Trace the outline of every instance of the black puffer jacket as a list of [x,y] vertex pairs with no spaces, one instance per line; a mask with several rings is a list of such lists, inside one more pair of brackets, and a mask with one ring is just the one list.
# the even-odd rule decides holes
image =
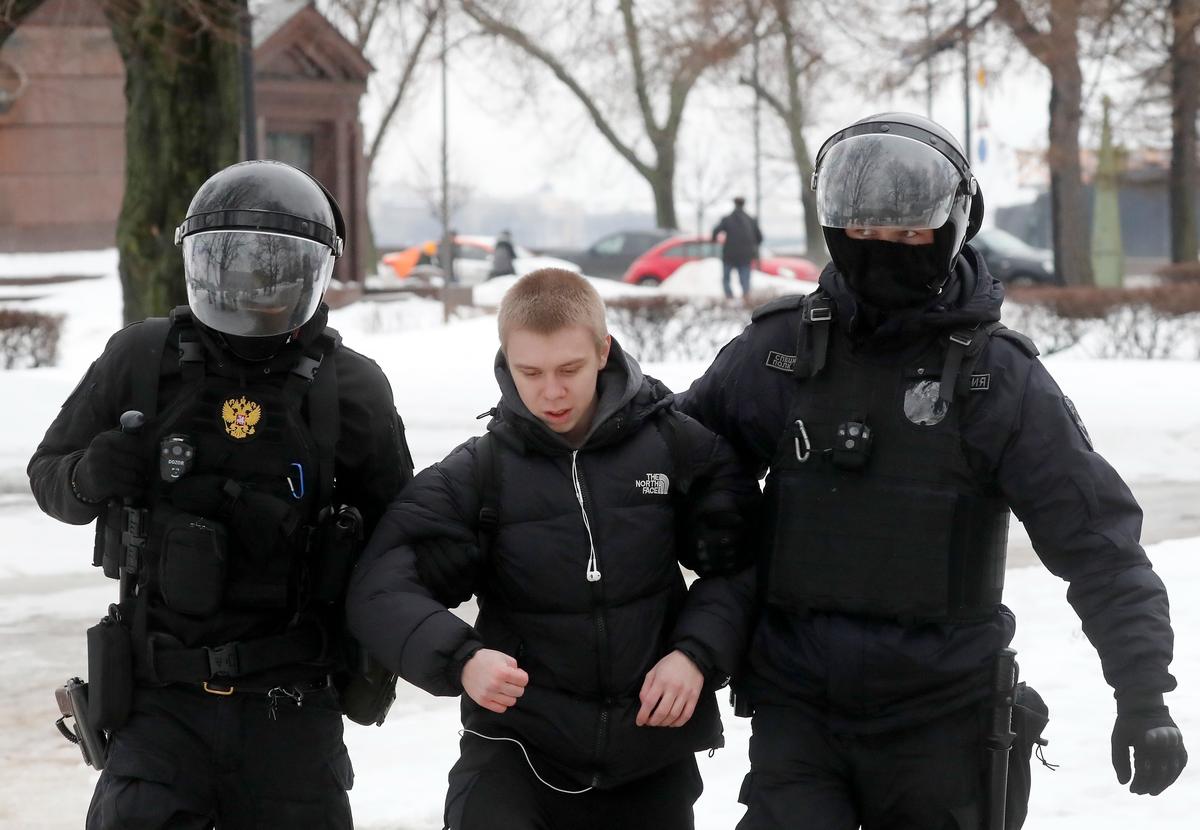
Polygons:
[[[477,587],[480,612],[474,629],[437,603],[417,579],[414,551],[404,543],[431,536],[475,540],[483,486],[473,438],[414,479],[385,515],[352,581],[347,608],[352,629],[378,658],[410,682],[437,695],[461,694],[460,671],[468,656],[483,645],[513,655],[531,679],[522,699],[503,714],[491,713],[463,697],[463,723],[473,731],[519,738],[556,784],[606,787],[636,779],[696,751],[724,743],[713,690],[737,667],[748,631],[753,597],[753,573],[697,580],[688,591],[676,559],[676,514],[685,480],[691,479],[689,500],[724,490],[749,512],[758,500],[758,485],[736,462],[730,448],[696,422],[669,408],[664,387],[648,379],[614,342],[607,369],[601,372],[596,420],[581,449],[575,451],[523,407],[502,357],[496,359],[503,400],[488,427],[494,442],[499,519],[486,576]],[[692,719],[682,728],[637,727],[634,722],[644,677],[660,658],[677,647],[694,658],[709,679]],[[591,544],[602,579],[586,579]]]

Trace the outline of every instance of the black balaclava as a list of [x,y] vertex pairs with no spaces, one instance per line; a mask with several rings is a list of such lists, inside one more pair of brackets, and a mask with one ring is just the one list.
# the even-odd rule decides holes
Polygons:
[[224,340],[230,352],[242,360],[250,362],[258,362],[268,360],[274,357],[292,338],[292,333],[275,336],[238,336],[220,333],[220,337]]
[[949,222],[934,231],[934,242],[927,245],[914,245],[876,240],[853,240],[840,228],[824,228],[824,234],[832,260],[851,288],[865,303],[883,311],[922,306],[941,291],[949,277],[950,269],[946,265],[953,262],[950,249],[955,239],[954,226]]

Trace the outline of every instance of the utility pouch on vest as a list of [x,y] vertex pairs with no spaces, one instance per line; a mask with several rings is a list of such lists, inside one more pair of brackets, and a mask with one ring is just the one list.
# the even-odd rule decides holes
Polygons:
[[124,560],[124,551],[121,534],[123,519],[123,507],[119,501],[113,500],[106,504],[97,521],[93,565],[102,567],[105,576],[112,579],[119,579],[120,575],[119,569]]
[[322,516],[318,529],[312,576],[312,596],[315,601],[326,603],[337,603],[342,601],[351,569],[361,551],[364,537],[362,516],[356,508],[342,505]]
[[348,650],[351,664],[349,673],[339,679],[338,688],[342,712],[352,721],[361,725],[382,725],[396,696],[395,688],[397,677],[376,661],[355,642]]
[[1049,721],[1048,707],[1038,692],[1023,681],[1016,686],[1012,716],[1012,728],[1015,736],[1008,764],[1008,785],[1006,795],[1006,828],[1021,827],[1027,815],[1031,786],[1031,762],[1035,747],[1042,764],[1052,769],[1056,767],[1043,759],[1042,750],[1049,742],[1041,736]]
[[228,549],[226,529],[221,524],[198,516],[172,510],[166,521],[162,545],[160,569],[160,592],[166,605],[179,613],[205,618],[214,614],[221,608],[228,567]]
[[87,631],[88,670],[89,679],[87,701],[89,721],[95,729],[113,731],[123,726],[127,719],[132,705],[133,689],[133,663],[130,631],[120,622],[115,606],[110,606],[110,613]]

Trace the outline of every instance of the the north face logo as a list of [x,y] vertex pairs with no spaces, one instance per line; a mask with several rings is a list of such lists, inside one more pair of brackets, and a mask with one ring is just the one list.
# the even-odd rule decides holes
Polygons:
[[635,486],[640,487],[643,494],[652,495],[668,495],[669,491],[669,479],[666,474],[658,473],[648,473],[645,479],[635,481]]

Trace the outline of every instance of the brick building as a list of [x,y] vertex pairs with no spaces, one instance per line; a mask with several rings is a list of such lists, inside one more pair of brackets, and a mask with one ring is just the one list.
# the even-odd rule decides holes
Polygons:
[[[0,252],[76,250],[112,247],[124,187],[124,69],[99,3],[90,0],[49,0],[25,20],[0,50]],[[285,161],[311,172],[333,192],[347,217],[350,239],[336,276],[344,281],[359,280],[367,268],[366,176],[359,106],[372,67],[357,48],[339,33],[309,0],[269,0],[252,4],[258,155]]]

